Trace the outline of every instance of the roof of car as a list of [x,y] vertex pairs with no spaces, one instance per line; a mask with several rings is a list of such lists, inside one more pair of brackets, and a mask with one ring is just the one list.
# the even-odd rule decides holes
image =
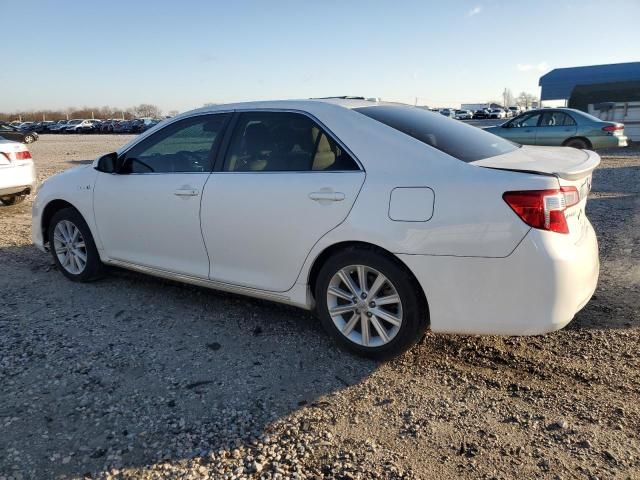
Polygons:
[[328,98],[301,99],[283,100],[272,100],[256,101],[209,105],[185,113],[205,112],[210,111],[254,109],[290,109],[294,110],[298,109],[303,110],[312,109],[320,104],[329,104],[351,109],[383,105],[409,106],[409,105],[398,103],[335,97]]
[[558,111],[572,112],[578,114],[584,114],[585,112],[576,109],[564,107],[542,107],[544,108],[533,109],[522,112],[527,114],[532,113],[542,113]]

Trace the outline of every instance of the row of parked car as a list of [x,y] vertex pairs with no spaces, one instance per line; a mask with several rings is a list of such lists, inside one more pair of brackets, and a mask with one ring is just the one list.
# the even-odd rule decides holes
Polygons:
[[496,108],[487,108],[479,109],[475,111],[463,109],[444,108],[440,109],[432,109],[432,111],[437,112],[448,117],[460,120],[483,119],[502,119],[514,117],[524,112],[520,107],[509,107],[508,109]]
[[154,126],[161,121],[161,119],[149,118],[138,118],[129,120],[115,119],[99,120],[101,119],[78,119],[51,121],[31,122],[12,122],[8,125],[24,133],[30,132],[39,133],[140,133]]

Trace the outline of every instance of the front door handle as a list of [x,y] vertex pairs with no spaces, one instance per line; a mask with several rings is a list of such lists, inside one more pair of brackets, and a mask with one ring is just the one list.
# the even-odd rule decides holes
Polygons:
[[345,194],[341,192],[325,191],[321,191],[317,192],[313,192],[309,194],[309,198],[312,200],[321,202],[326,201],[334,201],[332,202],[343,201],[345,198]]
[[195,189],[189,188],[182,188],[174,191],[174,195],[182,197],[193,196],[197,196],[199,195],[199,191]]

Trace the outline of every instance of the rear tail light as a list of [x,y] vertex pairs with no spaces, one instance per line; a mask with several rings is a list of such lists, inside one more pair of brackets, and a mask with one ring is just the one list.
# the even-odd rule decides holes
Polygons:
[[528,225],[534,228],[565,234],[570,233],[564,212],[568,208],[579,203],[579,194],[576,187],[562,187],[558,189],[505,192],[503,198],[513,211]]
[[22,160],[31,159],[32,157],[29,151],[18,151],[20,152],[15,152],[15,160]]
[[31,159],[32,157],[29,151],[19,151],[15,152],[0,152],[0,154],[1,154],[8,159],[8,161],[24,160]]
[[618,125],[609,125],[602,128],[602,131],[608,132],[612,132],[622,130],[624,129],[624,125],[620,124],[616,124]]

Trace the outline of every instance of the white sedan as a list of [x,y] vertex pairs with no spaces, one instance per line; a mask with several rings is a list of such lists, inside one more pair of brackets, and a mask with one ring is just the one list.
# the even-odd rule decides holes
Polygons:
[[355,100],[314,100],[259,102],[212,106],[182,114],[147,131],[117,151],[98,158],[92,165],[70,170],[48,179],[41,187],[33,206],[33,240],[41,250],[50,249],[60,271],[73,281],[95,280],[107,264],[189,283],[290,304],[315,311],[324,327],[340,344],[360,354],[381,358],[397,355],[419,340],[427,328],[446,333],[524,335],[548,332],[564,327],[591,297],[597,284],[599,265],[596,235],[584,212],[593,171],[601,159],[593,152],[567,148],[522,147],[476,128],[419,108]]
[[489,114],[489,118],[492,119],[502,119],[506,118],[506,113],[504,110],[500,109],[492,109]]
[[22,202],[30,192],[34,190],[36,183],[35,169],[31,154],[26,146],[20,143],[4,139],[0,136],[0,203],[4,205],[13,205]]

